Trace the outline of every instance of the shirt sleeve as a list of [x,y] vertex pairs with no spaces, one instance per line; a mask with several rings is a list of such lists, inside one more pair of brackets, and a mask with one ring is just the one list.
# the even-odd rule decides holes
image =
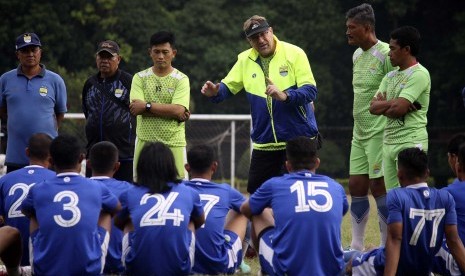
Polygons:
[[457,217],[455,205],[455,201],[452,195],[448,192],[446,192],[444,196],[447,198],[443,201],[447,203],[445,212],[446,210],[445,224],[448,225],[457,225]]
[[130,94],[130,101],[135,100],[141,100],[145,101],[145,99],[143,91],[143,83],[142,79],[139,75],[139,73],[137,74],[135,74],[132,80]]
[[416,71],[408,78],[407,82],[402,90],[398,96],[406,99],[410,102],[412,103],[418,99],[422,93],[424,93],[429,85],[430,81],[429,77],[425,72],[421,71]]
[[99,183],[101,187],[102,193],[102,209],[106,211],[112,212],[113,211],[117,208],[118,202],[118,200],[116,196],[103,184]]
[[67,111],[67,92],[66,87],[64,81],[61,77],[57,75],[55,86],[56,86],[56,92],[55,107],[54,109],[56,114],[66,113]]
[[129,190],[130,189],[126,190],[119,196],[119,200],[122,206],[122,209],[116,216],[123,221],[125,221],[126,218],[129,217],[128,199],[128,194]]
[[266,207],[271,207],[272,193],[272,181],[268,180],[270,181],[267,181],[255,191],[255,193],[250,196],[249,203],[252,214],[252,215],[256,215],[261,213]]
[[240,208],[242,204],[245,200],[245,198],[240,192],[235,189],[231,187],[230,192],[230,196],[229,194],[230,200],[230,204],[229,208],[235,210],[235,211],[240,213]]
[[221,81],[227,88],[229,92],[235,95],[239,92],[244,88],[242,71],[243,71],[240,58],[238,55],[238,59],[225,78]]
[[183,106],[187,109],[189,109],[190,97],[190,86],[189,77],[185,76],[179,80],[176,86],[172,100],[172,104],[177,104]]
[[399,188],[392,190],[387,194],[387,198],[386,203],[388,207],[388,215],[387,224],[389,224],[397,222],[402,222],[402,204],[399,199],[399,197],[397,193],[400,188]]

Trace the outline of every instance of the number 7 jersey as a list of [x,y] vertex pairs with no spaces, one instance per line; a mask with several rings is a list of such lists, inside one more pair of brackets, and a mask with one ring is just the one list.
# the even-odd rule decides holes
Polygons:
[[388,224],[399,222],[402,223],[402,241],[398,269],[398,274],[407,275],[418,275],[422,272],[428,273],[431,269],[432,259],[438,251],[442,244],[444,233],[445,225],[456,225],[457,221],[455,207],[455,202],[450,194],[446,191],[429,188],[425,182],[420,184],[410,185],[404,188],[397,188],[390,191],[387,196],[387,204],[389,209]]

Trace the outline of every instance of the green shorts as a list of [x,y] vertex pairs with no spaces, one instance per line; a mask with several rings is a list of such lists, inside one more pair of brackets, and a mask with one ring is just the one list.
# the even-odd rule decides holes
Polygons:
[[354,138],[352,139],[350,157],[350,162],[349,175],[368,175],[370,179],[373,179],[383,177],[382,162],[383,159],[382,156],[383,134],[382,132],[369,139],[360,141]]
[[384,145],[383,148],[383,161],[384,179],[387,192],[388,191],[396,187],[400,187],[399,182],[397,176],[397,161],[398,161],[397,157],[400,151],[404,149],[414,147],[419,148],[427,152],[428,148],[428,140],[416,142],[411,142],[402,144]]
[[[175,162],[176,167],[178,171],[179,177],[183,179],[187,177],[187,173],[185,170],[184,166],[187,162],[186,148],[184,147],[169,147],[172,152],[174,156]],[[133,177],[135,182],[137,179],[137,164],[140,152],[147,142],[151,142],[153,141],[148,141],[142,140],[137,137],[136,138],[134,155],[133,172]]]

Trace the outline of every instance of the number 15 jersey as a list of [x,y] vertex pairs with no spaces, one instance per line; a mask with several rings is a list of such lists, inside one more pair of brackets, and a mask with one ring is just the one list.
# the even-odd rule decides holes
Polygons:
[[291,275],[338,275],[342,270],[344,266],[341,242],[341,226],[343,215],[348,211],[348,202],[343,187],[331,178],[323,175],[314,174],[309,171],[301,171],[278,177],[272,178],[264,183],[250,198],[249,203],[253,215],[260,214],[264,208],[269,207],[273,209],[275,224],[275,232],[272,238],[272,245],[274,253],[273,266],[278,275],[286,274]]

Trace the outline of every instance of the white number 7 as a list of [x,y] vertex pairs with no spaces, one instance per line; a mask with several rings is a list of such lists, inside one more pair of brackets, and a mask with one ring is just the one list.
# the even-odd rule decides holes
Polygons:
[[[209,213],[214,206],[218,203],[220,199],[218,196],[207,194],[200,194],[200,197],[201,201],[207,201],[203,208],[204,210],[205,215],[205,219],[207,219]],[[205,226],[205,222],[201,227],[204,228]]]

